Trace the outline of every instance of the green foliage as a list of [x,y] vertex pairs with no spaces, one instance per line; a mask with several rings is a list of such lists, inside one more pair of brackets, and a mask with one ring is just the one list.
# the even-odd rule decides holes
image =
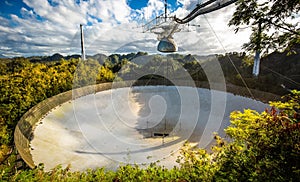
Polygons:
[[73,82],[74,88],[76,88],[94,84],[104,82],[111,82],[115,79],[115,75],[112,71],[113,67],[103,66],[98,63],[98,61],[91,59],[90,59],[86,61],[81,61],[77,66],[74,76],[74,80]]
[[278,111],[274,108],[269,111],[267,110],[260,114],[252,110],[246,110],[243,112],[235,112],[231,114],[231,125],[224,131],[233,141],[221,148],[222,153],[216,159],[220,166],[220,170],[217,171],[216,176],[218,178],[232,180],[236,179],[240,180],[261,181],[265,180],[270,181],[300,181],[300,121],[297,115],[299,111],[297,108],[299,107],[299,103],[293,102],[299,100],[300,93],[294,90],[290,100],[286,102],[274,102],[270,105],[276,106],[282,110]]
[[202,81],[207,81],[207,78],[205,73],[202,67],[198,61],[195,60],[190,62],[184,63],[183,67],[186,69],[193,79],[193,80]]
[[96,82],[98,71],[99,70],[101,66],[97,61],[88,59],[90,60],[82,61],[80,61],[77,66],[76,70],[74,74],[74,79],[73,84],[74,82],[74,88],[76,88],[94,84],[96,84]]
[[188,144],[186,144],[181,150],[181,155],[179,156],[178,157],[177,161],[180,165],[180,169],[179,167],[178,171],[180,174],[179,176],[183,179],[187,180],[188,181],[212,181],[214,175],[216,171],[217,167],[213,161],[213,159],[209,153],[208,154],[206,150],[198,148],[197,147],[193,148]]
[[56,167],[56,168],[49,172],[44,172],[43,169],[43,165],[39,165],[34,169],[18,171],[15,175],[10,177],[7,181],[46,181],[44,182],[53,181],[70,181],[68,182],[75,181],[112,181],[114,177],[113,173],[109,172],[107,172],[102,168],[101,168],[94,170],[87,170],[84,172],[71,172],[68,167],[64,169],[60,166]]
[[270,102],[270,105],[281,110],[282,114],[284,114],[283,113],[287,115],[286,117],[289,118],[292,123],[296,123],[299,122],[300,112],[299,114],[300,108],[300,91],[294,90],[292,90],[290,94],[282,98],[284,98],[288,100],[288,102],[280,102],[282,101],[276,102]]
[[[300,4],[299,0],[289,0],[287,1],[279,0],[261,1],[253,0],[239,0],[236,4],[237,6],[232,18],[229,23],[230,26],[236,26],[236,33],[242,27],[251,25],[252,29],[252,34],[250,38],[250,42],[244,45],[244,48],[249,51],[259,50],[261,49],[265,52],[275,49],[284,49],[286,48],[291,49],[293,44],[299,43],[300,30],[296,21],[295,23],[295,16],[299,13],[300,9]],[[261,22],[261,36],[259,32],[258,26]]]
[[78,65],[78,59],[62,60],[53,62],[39,63],[32,63],[27,60],[29,59],[21,58],[16,58],[1,65],[8,69],[0,75],[0,134],[0,143],[8,145],[12,144],[12,133],[16,124],[23,114],[33,106],[45,99],[66,91],[76,87],[83,86],[97,83],[95,82],[113,81],[115,77],[111,70],[100,65],[97,61],[89,60],[83,63],[81,61]]
[[99,72],[97,78],[97,83],[104,82],[110,82],[114,81],[115,77],[115,75],[112,71],[112,70],[104,66],[100,66],[102,67],[97,71]]
[[63,61],[62,63],[49,65],[41,64],[24,63],[22,69],[15,68],[13,72],[9,72],[5,75],[1,76],[0,82],[1,88],[0,93],[2,97],[0,99],[0,108],[1,114],[0,118],[9,126],[14,126],[19,118],[31,107],[41,101],[47,98],[67,90],[71,89],[72,83],[68,80],[72,80],[72,72],[74,71],[75,65],[73,65],[73,70],[68,71],[73,63]]

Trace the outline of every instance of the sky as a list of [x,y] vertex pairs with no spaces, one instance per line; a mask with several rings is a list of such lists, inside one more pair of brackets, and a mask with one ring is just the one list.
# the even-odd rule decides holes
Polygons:
[[[98,53],[108,54],[134,52],[143,51],[151,53],[157,53],[156,48],[158,42],[157,37],[154,33],[148,32],[143,32],[142,25],[164,12],[164,0],[0,0],[0,57],[6,57],[51,55],[58,53],[63,55],[80,54],[80,23],[84,28],[86,54],[92,55]],[[236,51],[241,51],[241,45],[249,40],[250,33],[251,29],[245,29],[235,34],[234,27],[228,27],[227,25],[235,9],[235,4],[208,14],[199,16],[190,23],[190,26],[186,25],[182,26],[180,32],[174,34],[174,39],[178,46],[180,53],[189,53],[203,55]],[[168,12],[170,16],[183,17],[189,13],[202,0],[168,0]]]

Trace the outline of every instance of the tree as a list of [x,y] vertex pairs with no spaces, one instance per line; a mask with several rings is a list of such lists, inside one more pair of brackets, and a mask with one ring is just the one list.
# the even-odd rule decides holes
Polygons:
[[271,0],[267,1],[247,0],[239,0],[236,4],[237,6],[232,18],[229,23],[229,26],[236,26],[235,32],[238,32],[243,26],[247,25],[252,27],[252,33],[250,38],[250,42],[244,44],[243,48],[247,50],[247,51],[260,50],[265,53],[267,53],[271,50],[282,50],[286,49],[293,52],[292,48],[294,44],[300,44],[300,33],[299,22],[297,22],[296,17],[299,16],[300,6],[300,0]]

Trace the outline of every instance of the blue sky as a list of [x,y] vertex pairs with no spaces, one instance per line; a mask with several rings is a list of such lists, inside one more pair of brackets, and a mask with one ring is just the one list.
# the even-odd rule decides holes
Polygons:
[[[142,7],[146,7],[148,2],[148,0],[129,0],[127,1],[129,6],[134,9],[141,9]],[[169,5],[170,6],[174,8],[178,6],[182,6],[179,4],[178,4],[176,0],[167,0],[167,2]]]
[[[87,54],[92,54],[101,53],[110,54],[122,47],[122,50],[156,52],[157,36],[151,32],[143,33],[141,27],[145,22],[164,12],[164,0],[0,0],[0,57],[28,56],[37,55],[51,55],[57,52],[66,55],[80,53],[79,24],[83,24],[85,33]],[[240,50],[241,44],[247,41],[248,32],[243,32],[239,35],[233,34],[233,27],[229,28],[227,24],[234,9],[234,5],[214,13],[210,14],[205,17],[200,17],[191,23],[202,25],[199,29],[183,27],[184,31],[177,33],[174,37],[179,46],[186,50],[196,51],[199,54],[218,53],[226,51]],[[168,0],[168,9],[171,14],[179,17],[183,17],[191,11],[199,1],[197,0]],[[223,46],[218,43],[218,39],[222,41]],[[202,46],[198,46],[201,42]]]

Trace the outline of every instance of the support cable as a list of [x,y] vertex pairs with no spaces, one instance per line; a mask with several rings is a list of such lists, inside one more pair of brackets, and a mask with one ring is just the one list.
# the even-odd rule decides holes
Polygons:
[[280,72],[276,72],[276,71],[271,69],[267,67],[262,65],[262,67],[266,69],[267,70],[268,70],[273,73],[278,75],[278,76],[283,78],[289,81],[289,82],[294,84],[295,85],[300,86],[300,83],[286,76],[279,73]]
[[185,17],[186,18],[181,19],[181,21],[185,20],[194,14],[200,9],[218,0],[210,0],[206,2],[201,4],[197,4],[196,6],[197,6],[193,11],[189,13],[190,14]]
[[[218,0],[211,0],[204,3],[203,2],[203,7],[200,5],[198,6],[202,8],[200,8],[196,7],[192,12],[194,13],[191,13],[185,17],[186,18],[181,19],[174,17],[174,19],[177,23],[182,24],[188,23],[189,22],[196,18],[197,16],[206,14],[220,9],[230,5],[234,3],[239,0],[229,0],[225,2],[219,2],[212,5],[208,7],[204,7],[216,1]],[[195,10],[197,11],[194,11]]]
[[[236,71],[241,77],[241,79],[247,90],[252,98],[255,98],[247,84],[242,76],[235,65],[233,61],[230,57],[231,56],[227,56],[233,66]],[[227,51],[220,40],[218,36],[207,19],[205,15],[203,15],[209,26],[213,33],[216,37],[219,43],[224,51],[227,52]]]

